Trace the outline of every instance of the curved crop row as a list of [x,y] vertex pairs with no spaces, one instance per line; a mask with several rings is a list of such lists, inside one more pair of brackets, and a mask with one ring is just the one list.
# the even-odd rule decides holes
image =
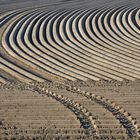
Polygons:
[[[139,23],[138,18],[139,7],[129,8],[110,8],[106,9],[104,8],[96,10],[87,9],[69,10],[65,11],[65,10],[52,11],[36,10],[19,14],[15,20],[10,23],[3,35],[2,40],[2,44],[4,49],[14,58],[19,60],[29,66],[33,69],[38,67],[44,71],[49,72],[60,77],[74,81],[78,79],[79,80],[88,81],[86,80],[91,79],[97,81],[101,79],[108,80],[114,79],[120,81],[125,79],[130,80],[140,79],[140,68],[139,66],[140,62],[139,35],[136,29]],[[135,22],[132,16],[132,15],[135,16]]]
[[0,83],[6,83],[7,81],[5,78],[0,75]]

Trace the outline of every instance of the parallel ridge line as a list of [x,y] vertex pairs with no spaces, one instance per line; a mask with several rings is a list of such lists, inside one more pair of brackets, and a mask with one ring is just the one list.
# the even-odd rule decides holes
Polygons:
[[7,61],[1,57],[0,58],[0,68],[7,72],[8,73],[12,75],[14,75],[14,77],[15,77],[21,81],[28,82],[26,83],[34,81],[43,82],[46,80],[44,79],[43,79],[31,73],[26,71],[27,70],[24,70],[21,68]]
[[[86,81],[90,79],[92,80],[99,81],[100,79],[109,80],[115,79],[114,80],[122,81],[126,79],[133,81],[140,78],[140,37],[137,31],[137,27],[135,22],[139,22],[138,20],[139,12],[139,7],[127,8],[129,7],[119,7],[117,8],[104,8],[92,10],[92,9],[76,9],[67,10],[45,11],[44,9],[32,10],[25,12],[19,14],[14,21],[10,23],[4,34],[2,38],[2,43],[3,47],[11,56],[29,66],[33,69],[37,67],[43,71],[51,73],[62,78],[74,81],[79,80]],[[39,81],[42,80],[37,78],[37,76],[32,79]],[[29,72],[28,75],[31,80],[33,75],[33,74],[29,76]],[[137,20],[132,19],[132,14]]]
[[7,81],[7,79],[6,79],[0,75],[0,83],[6,83]]

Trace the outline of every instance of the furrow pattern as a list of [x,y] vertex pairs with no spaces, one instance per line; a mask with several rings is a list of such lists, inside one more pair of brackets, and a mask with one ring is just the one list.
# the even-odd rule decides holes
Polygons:
[[6,83],[7,81],[5,78],[0,75],[0,83]]
[[[23,95],[21,94],[23,101],[21,101],[20,106],[18,106],[19,109],[22,105],[22,107],[20,111],[21,112],[17,114],[16,121],[12,114],[14,114],[17,109],[17,104],[15,99],[14,101],[14,95],[16,98],[16,95],[18,100],[20,97],[18,94],[9,95],[7,101],[7,97],[1,94],[1,98],[2,98],[4,102],[1,102],[1,106],[3,106],[3,108],[0,112],[0,118],[1,118],[8,121],[4,123],[6,124],[1,126],[5,129],[4,134],[6,134],[7,133],[9,138],[10,137],[14,137],[14,127],[12,131],[12,125],[10,131],[10,125],[14,124],[15,130],[18,125],[19,125],[19,129],[22,125],[23,129],[19,131],[18,132],[18,128],[16,132],[20,134],[19,135],[20,137],[25,130],[26,134],[23,136],[28,136],[32,137],[32,134],[35,133],[35,130],[31,128],[29,129],[25,124],[29,124],[30,123],[34,124],[38,121],[38,125],[44,123],[48,120],[39,118],[41,119],[36,120],[34,115],[34,119],[32,115],[33,114],[28,115],[24,121],[24,119],[21,115],[20,113],[25,113],[30,112],[29,106],[25,107],[23,107],[23,105],[25,102],[29,103],[29,99],[31,103],[30,104],[34,106],[34,108],[32,108],[32,113],[38,113],[40,117],[39,112],[43,112],[43,108],[37,112],[37,109],[34,104],[34,100],[36,99],[39,101],[39,94],[42,101],[40,103],[45,105],[46,100],[48,105],[47,105],[45,111],[47,108],[47,118],[49,115],[55,115],[50,113],[56,113],[63,117],[61,113],[60,111],[59,113],[59,109],[64,111],[63,115],[67,115],[64,113],[67,113],[65,109],[65,107],[69,109],[70,111],[76,115],[76,117],[72,119],[78,118],[74,121],[80,120],[79,121],[81,125],[78,131],[78,128],[77,130],[77,131],[72,129],[70,126],[71,124],[73,128],[74,123],[72,125],[70,120],[61,120],[58,116],[58,118],[54,116],[54,119],[51,118],[50,122],[54,123],[58,128],[50,129],[46,131],[48,132],[44,132],[43,133],[44,129],[42,128],[38,131],[38,136],[39,134],[42,138],[45,135],[46,138],[49,134],[52,138],[55,133],[56,133],[58,138],[61,134],[63,138],[66,135],[76,137],[76,132],[77,134],[81,132],[81,136],[94,138],[97,137],[98,139],[99,135],[98,132],[98,128],[96,124],[96,121],[92,115],[92,113],[87,109],[79,103],[69,98],[56,94],[55,93],[50,91],[45,88],[39,87],[41,86],[27,85],[23,84],[18,86],[21,87],[25,90],[35,91],[37,94],[34,93],[34,96],[30,96],[33,94],[30,93],[29,95],[25,93]],[[48,98],[56,99],[55,100],[61,103],[64,107],[58,106],[61,108],[57,108],[55,104],[53,104],[58,102],[54,102]],[[3,111],[7,108],[7,107],[9,103],[9,98],[11,101],[12,106],[8,107],[8,112]],[[65,127],[63,128],[64,123],[61,123],[64,122],[68,125],[65,129]],[[11,113],[10,114],[12,118],[11,118],[5,114],[7,113]],[[9,87],[7,83],[7,89],[12,87],[9,83]],[[45,100],[44,104],[43,102],[43,96]],[[43,132],[42,136],[40,135],[41,131]],[[78,127],[77,123],[75,127],[79,128]],[[63,131],[61,130],[60,134],[60,129],[64,129]],[[36,133],[33,137],[37,136],[37,135]],[[26,96],[29,96],[28,100]],[[22,124],[23,122],[25,126],[24,128],[23,124]],[[70,127],[67,131],[68,126]],[[36,95],[38,98],[35,98]],[[42,106],[38,106],[39,108]],[[81,130],[85,130],[85,132],[83,131]],[[3,139],[4,137],[4,135],[3,134]],[[24,129],[26,128],[27,130]],[[73,134],[71,133],[74,132]],[[60,124],[60,128],[59,127]]]
[[[121,7],[117,8],[108,8],[93,9],[95,10],[85,8],[79,9],[48,11],[39,9],[37,10],[32,10],[25,12],[19,14],[14,21],[12,21],[6,29],[2,37],[2,45],[9,55],[34,69],[38,66],[42,71],[51,73],[62,78],[74,81],[77,80],[87,81],[89,79],[97,81],[101,79],[109,81],[113,79],[118,81],[129,80],[133,81],[140,78],[140,40],[139,42],[140,37],[138,32],[139,28],[139,7],[127,8],[129,7]],[[0,18],[1,22],[5,22],[9,16],[17,12],[12,12]]]
[[[114,1],[104,0],[104,5],[102,0],[90,0],[86,1],[74,0],[57,0],[59,1],[51,0],[29,1],[25,0],[17,1],[1,0],[0,5],[0,95],[0,139],[53,139],[116,139],[116,140],[133,138],[140,139],[139,92],[140,68],[140,3],[136,0],[129,1],[125,0]],[[123,87],[127,89],[127,93],[123,91]]]
[[[11,84],[5,84],[7,90],[4,88],[0,90],[5,92],[0,94],[1,100],[0,105],[2,108],[0,111],[0,122],[1,128],[0,126],[1,133],[0,138],[3,139],[7,139],[7,138],[11,139],[15,138],[15,135],[17,135],[16,139],[38,139],[36,138],[44,139],[53,138],[53,135],[57,134],[56,137],[59,138],[59,137],[64,138],[71,137],[75,139],[79,137],[84,139],[84,138],[88,136],[87,132],[91,131],[83,128],[80,128],[80,121],[82,125],[83,123],[85,127],[90,129],[88,125],[88,121],[84,118],[82,118],[83,114],[79,115],[79,113],[75,106],[69,105],[69,107],[67,107],[67,103],[63,100],[62,102],[56,97],[58,101],[56,101],[50,97],[45,98],[40,94],[36,94],[31,91],[29,91],[29,95],[26,91],[28,86],[23,85],[21,91],[21,86],[20,84],[19,89],[14,88],[11,95]],[[76,115],[73,113],[77,111]],[[78,114],[80,120],[78,120]],[[51,97],[55,98],[53,95]],[[16,87],[19,84],[17,83]],[[46,106],[45,108],[44,110],[44,106]],[[19,110],[18,114],[17,110]],[[65,122],[65,124],[62,123]],[[53,114],[55,113],[56,115]],[[87,127],[86,125],[87,122]]]
[[129,113],[121,107],[114,102],[108,99],[107,99],[104,97],[96,95],[93,93],[82,91],[79,89],[75,87],[67,87],[67,90],[69,90],[73,92],[75,92],[79,94],[83,94],[81,95],[85,96],[90,99],[93,100],[98,103],[111,112],[112,112],[112,113],[120,122],[124,127],[127,131],[128,136],[133,137],[135,136],[138,137],[140,136],[140,131],[139,133],[140,128],[136,120],[132,117],[130,113]]

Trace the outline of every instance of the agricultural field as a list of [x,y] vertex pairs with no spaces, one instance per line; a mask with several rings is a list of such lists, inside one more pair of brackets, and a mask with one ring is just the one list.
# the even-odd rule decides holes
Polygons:
[[116,1],[104,0],[11,0],[0,0],[0,140],[93,140],[140,140],[140,1],[136,0],[120,0]]

